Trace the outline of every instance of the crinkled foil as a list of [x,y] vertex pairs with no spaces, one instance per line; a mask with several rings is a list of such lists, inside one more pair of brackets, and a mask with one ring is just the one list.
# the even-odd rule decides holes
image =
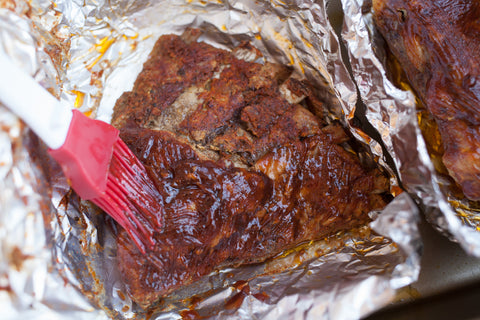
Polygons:
[[[12,319],[24,318],[131,319],[177,319],[190,317],[248,319],[357,319],[389,303],[395,298],[396,290],[415,281],[419,271],[419,254],[421,243],[416,224],[418,219],[417,207],[406,193],[399,194],[382,212],[372,212],[372,225],[307,244],[262,264],[218,271],[162,300],[157,308],[144,312],[129,299],[116,269],[115,242],[102,216],[93,209],[78,210],[89,204],[72,197],[65,201],[70,189],[54,162],[38,169],[34,155],[26,151],[42,149],[9,111],[0,107],[0,240],[0,304],[3,316]],[[332,91],[323,93],[331,100],[331,114],[348,124],[355,111],[356,89],[341,59],[338,40],[328,21],[322,1],[174,1],[54,1],[7,2],[8,9],[0,9],[0,33],[2,49],[50,91],[80,110],[102,120],[109,121],[115,101],[123,92],[130,89],[157,38],[166,33],[180,34],[188,27],[200,28],[205,32],[200,40],[228,50],[243,40],[249,40],[269,60],[292,66],[314,83],[331,86]],[[371,144],[371,139],[359,130],[350,128],[359,139]],[[45,186],[51,182],[51,190]]]
[[469,254],[480,256],[480,220],[478,203],[470,202],[454,194],[452,179],[436,169],[435,164],[439,157],[428,150],[425,138],[432,139],[434,134],[429,127],[430,132],[422,135],[419,119],[425,123],[429,120],[425,118],[426,111],[418,104],[412,92],[399,89],[386,76],[386,63],[385,44],[376,30],[372,19],[371,0],[342,0],[345,17],[342,35],[347,45],[353,71],[361,96],[367,107],[366,116],[371,124],[378,130],[389,153],[392,157],[403,185],[418,201],[423,208],[427,219],[435,227],[454,241],[458,242]]

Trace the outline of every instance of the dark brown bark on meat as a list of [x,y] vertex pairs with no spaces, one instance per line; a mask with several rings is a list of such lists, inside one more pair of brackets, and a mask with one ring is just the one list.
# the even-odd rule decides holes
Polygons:
[[375,22],[393,53],[398,59],[413,87],[436,121],[442,139],[444,152],[443,161],[450,174],[461,187],[466,197],[472,200],[480,200],[480,17],[480,0],[373,0]]
[[218,268],[260,262],[300,243],[366,223],[369,211],[385,207],[384,193],[388,190],[388,180],[378,169],[362,167],[357,155],[340,146],[351,138],[338,123],[327,124],[320,116],[315,115],[299,102],[310,95],[318,108],[322,105],[312,94],[313,90],[307,82],[292,78],[289,68],[269,63],[260,64],[237,59],[231,53],[192,41],[188,43],[176,36],[163,36],[158,41],[132,91],[124,94],[115,107],[114,122],[121,130],[121,137],[146,166],[161,195],[160,201],[165,209],[164,228],[156,233],[156,248],[146,256],[142,255],[123,231],[118,236],[118,259],[120,269],[133,299],[144,306],[182,286],[191,283]]

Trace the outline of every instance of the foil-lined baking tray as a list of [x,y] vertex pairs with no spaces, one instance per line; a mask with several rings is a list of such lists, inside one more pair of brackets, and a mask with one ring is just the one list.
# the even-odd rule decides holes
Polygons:
[[[389,303],[394,299],[396,290],[416,280],[419,270],[420,237],[417,228],[417,207],[406,193],[401,193],[381,212],[372,212],[372,225],[307,244],[263,264],[218,271],[164,299],[156,308],[145,311],[130,301],[116,269],[114,238],[94,210],[78,210],[90,204],[72,198],[66,205],[65,197],[70,191],[67,183],[54,163],[42,161],[43,167],[37,165],[42,146],[7,109],[0,108],[0,135],[2,187],[0,206],[1,269],[0,302],[8,318],[57,318],[61,316],[84,319],[119,318],[177,319],[191,317],[249,319],[254,318],[277,319],[357,319]],[[44,86],[67,103],[96,118],[109,122],[115,101],[123,91],[129,90],[159,35],[170,33],[180,34],[188,27],[200,28],[204,33],[201,40],[226,50],[247,39],[262,52],[265,59],[291,66],[315,84],[332,88],[324,95],[331,100],[331,116],[341,119],[360,141],[378,149],[378,145],[362,131],[349,125],[355,113],[356,89],[341,59],[338,39],[328,21],[324,2],[320,1],[125,1],[47,1],[11,2],[11,8],[0,10],[0,34],[3,50]],[[392,177],[393,193],[397,194],[396,180]],[[374,150],[379,158],[383,157],[379,150]]]
[[[371,125],[379,132],[386,147],[394,162],[403,185],[421,206],[426,218],[434,227],[452,240],[457,242],[471,255],[480,256],[480,207],[478,202],[469,201],[458,193],[453,181],[441,168],[441,155],[435,152],[435,145],[440,143],[433,120],[429,118],[428,113],[411,91],[400,89],[393,84],[394,79],[387,78],[387,62],[386,45],[373,24],[371,1],[361,1],[341,0],[345,16],[342,36],[347,46],[354,77],[358,85],[361,97],[367,108],[366,117]],[[391,74],[399,74],[398,70],[389,70]],[[401,80],[396,83],[402,85]]]

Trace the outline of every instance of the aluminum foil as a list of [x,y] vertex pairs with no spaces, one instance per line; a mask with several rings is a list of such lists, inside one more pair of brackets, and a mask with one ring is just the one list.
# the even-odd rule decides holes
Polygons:
[[[0,172],[1,176],[0,217],[1,258],[0,263],[0,306],[7,311],[7,318],[40,318],[53,319],[63,317],[90,319],[117,318],[177,319],[191,317],[249,319],[357,319],[393,301],[397,290],[415,281],[418,275],[421,243],[416,224],[418,217],[417,207],[406,193],[401,193],[381,212],[372,212],[372,225],[304,245],[264,264],[218,271],[164,299],[155,309],[144,311],[129,299],[116,269],[115,242],[102,214],[71,194],[67,183],[54,163],[43,161],[41,169],[36,166],[35,154],[43,154],[42,149],[7,109],[0,108]],[[152,1],[86,1],[62,0],[54,1],[8,2],[9,10],[0,10],[1,48],[43,85],[67,103],[96,118],[109,122],[115,101],[123,92],[130,89],[157,38],[166,33],[180,34],[188,27],[200,28],[205,32],[200,40],[228,50],[246,39],[260,50],[266,59],[289,65],[322,88],[326,83],[332,90],[323,93],[331,100],[331,114],[349,125],[355,111],[356,89],[341,59],[338,39],[328,21],[324,2],[320,1]],[[377,145],[359,129],[350,128],[360,140],[372,145],[375,152],[381,157]]]
[[385,45],[375,28],[372,18],[371,1],[341,0],[345,16],[342,35],[346,43],[353,71],[362,99],[367,107],[366,117],[371,124],[380,133],[387,150],[392,157],[398,170],[399,177],[407,191],[414,196],[422,207],[426,217],[429,222],[452,240],[457,242],[471,255],[480,256],[480,219],[478,203],[472,202],[459,198],[452,190],[452,179],[435,169],[436,154],[429,153],[418,119],[425,118],[425,113],[418,104],[412,92],[399,89],[392,84],[391,80],[387,78],[385,69],[386,64]]

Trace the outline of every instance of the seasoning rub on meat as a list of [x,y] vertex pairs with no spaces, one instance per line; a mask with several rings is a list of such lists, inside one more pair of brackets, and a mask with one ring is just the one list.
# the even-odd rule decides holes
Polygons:
[[403,68],[411,84],[437,123],[444,148],[443,162],[449,173],[460,186],[465,196],[471,200],[480,200],[480,17],[480,0],[373,0],[374,20],[376,25]]
[[131,297],[142,306],[147,306],[178,288],[191,283],[219,268],[261,262],[301,243],[367,223],[370,210],[383,208],[388,198],[389,181],[377,167],[363,165],[352,148],[351,138],[339,123],[325,119],[324,105],[307,82],[295,76],[289,68],[273,63],[254,63],[235,57],[260,55],[246,42],[230,52],[197,41],[198,30],[190,30],[181,36],[167,35],[160,37],[130,92],[126,92],[116,103],[113,122],[121,131],[121,137],[145,165],[161,195],[159,200],[164,208],[164,227],[156,232],[156,244],[154,250],[144,257],[122,230],[118,236],[118,263]]

